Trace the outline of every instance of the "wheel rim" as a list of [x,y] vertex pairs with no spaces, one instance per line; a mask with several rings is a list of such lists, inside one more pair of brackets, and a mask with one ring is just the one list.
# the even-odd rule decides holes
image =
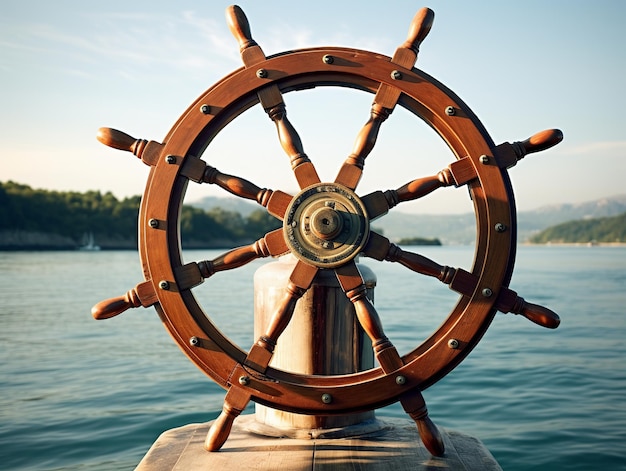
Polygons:
[[[494,145],[482,125],[468,107],[454,94],[435,80],[417,69],[401,70],[403,80],[394,80],[391,73],[399,68],[387,58],[371,52],[340,48],[312,48],[269,58],[257,68],[278,72],[260,80],[253,69],[240,69],[219,82],[196,100],[181,117],[167,136],[162,154],[177,157],[175,166],[160,159],[145,194],[141,225],[142,261],[149,269],[152,282],[168,281],[168,289],[156,288],[162,318],[170,333],[189,358],[223,387],[232,387],[230,379],[245,360],[246,354],[220,333],[176,272],[184,270],[179,242],[178,219],[189,177],[182,174],[189,156],[200,155],[220,130],[237,116],[258,102],[258,88],[276,84],[283,93],[315,86],[342,86],[373,92],[384,82],[398,88],[403,92],[399,104],[426,122],[444,139],[457,159],[470,159],[476,176],[468,184],[472,196],[477,223],[476,248],[472,273],[479,279],[471,297],[462,297],[441,327],[420,345],[403,357],[405,365],[390,376],[383,373],[380,368],[351,375],[314,378],[269,368],[259,378],[253,400],[272,407],[302,413],[331,413],[370,409],[391,403],[411,389],[425,389],[453,369],[476,345],[488,327],[495,313],[494,302],[501,286],[506,286],[513,268],[514,231],[498,232],[494,229],[496,222],[513,228],[514,201],[507,175],[498,166],[481,163],[481,156],[492,156]],[[334,399],[332,404],[323,404],[318,397],[321,389],[329,389]],[[207,115],[202,112],[202,104],[208,104],[215,113]],[[162,221],[161,228],[151,228],[149,220]],[[409,379],[401,386],[396,383],[396,375]],[[324,64],[323,57],[334,57],[333,65]],[[349,67],[357,57],[362,67]],[[266,391],[266,382],[273,383],[272,391]],[[457,348],[450,348],[450,340],[456,341]],[[368,398],[355,404],[354,397]],[[158,194],[149,188],[159,188]],[[162,195],[170,195],[166,202]]]

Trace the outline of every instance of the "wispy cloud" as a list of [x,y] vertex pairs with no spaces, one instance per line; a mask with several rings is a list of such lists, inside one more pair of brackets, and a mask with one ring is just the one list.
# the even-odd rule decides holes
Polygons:
[[75,74],[80,70],[86,76],[97,72],[100,67],[124,69],[129,77],[140,73],[141,68],[167,66],[171,73],[179,69],[209,69],[217,63],[226,61],[232,67],[238,60],[237,47],[227,33],[227,27],[209,19],[197,19],[193,12],[185,11],[176,16],[170,16],[146,13],[136,14],[110,14],[88,15],[82,25],[83,29],[66,29],[58,24],[30,23],[21,25],[20,29],[10,33],[6,31],[0,38],[0,62],[4,68],[26,67],[48,69],[52,67]]
[[[242,65],[236,42],[230,33],[224,19],[208,17],[191,10],[183,10],[173,14],[147,11],[143,12],[84,13],[70,22],[39,22],[27,19],[18,26],[13,26],[0,20],[0,27],[7,28],[0,36],[0,68],[27,68],[31,70],[48,71],[56,69],[59,73],[95,77],[105,68],[109,74],[116,71],[118,76],[131,80],[143,80],[161,66],[169,73],[192,73],[219,70],[221,75]],[[306,18],[301,23],[285,22],[253,28],[253,34],[267,55],[289,50],[325,45],[354,47],[392,53],[394,47],[385,40],[379,40],[371,36],[360,38],[354,36],[348,27],[324,33],[305,26]]]
[[568,152],[576,154],[590,154],[617,155],[626,157],[626,141],[601,141],[597,142],[592,142],[583,144],[570,148]]

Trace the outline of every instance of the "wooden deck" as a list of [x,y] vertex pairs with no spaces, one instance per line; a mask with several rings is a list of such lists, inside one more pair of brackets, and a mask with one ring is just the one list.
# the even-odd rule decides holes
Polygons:
[[213,470],[332,471],[347,470],[388,471],[463,470],[502,471],[500,467],[491,454],[478,439],[455,431],[441,429],[446,448],[445,457],[433,458],[420,442],[414,422],[403,419],[390,419],[378,420],[376,426],[363,429],[356,436],[340,438],[325,438],[324,434],[311,438],[292,438],[263,436],[249,431],[255,428],[255,415],[244,415],[236,420],[228,440],[220,451],[211,453],[204,450],[203,444],[211,423],[191,424],[165,432],[157,440],[137,467],[136,471],[195,470]]

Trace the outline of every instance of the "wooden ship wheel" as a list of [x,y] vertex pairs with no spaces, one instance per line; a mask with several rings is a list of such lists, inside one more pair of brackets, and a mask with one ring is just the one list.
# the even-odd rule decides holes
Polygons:
[[[325,416],[373,410],[398,401],[417,425],[421,439],[432,455],[441,456],[445,450],[439,431],[429,418],[422,391],[444,377],[469,354],[484,334],[497,312],[518,314],[544,327],[557,328],[560,318],[547,308],[527,302],[509,287],[515,259],[516,223],[514,195],[507,171],[526,155],[546,149],[563,140],[559,129],[543,131],[524,141],[495,145],[476,115],[448,88],[415,67],[419,47],[431,28],[435,13],[424,7],[412,20],[407,38],[390,58],[377,53],[340,47],[320,47],[291,51],[266,57],[250,33],[249,23],[239,6],[227,8],[228,26],[238,42],[244,66],[214,84],[183,113],[162,142],[140,140],[110,128],[100,128],[98,139],[108,146],[131,152],[151,167],[139,214],[139,249],[145,279],[122,296],[97,303],[91,312],[96,319],[110,318],[132,307],[154,306],[171,336],[185,353],[202,371],[227,390],[222,412],[209,431],[205,446],[210,451],[218,450],[226,441],[234,420],[251,401],[282,411]],[[357,373],[333,375],[306,375],[283,370],[270,365],[276,343],[292,317],[294,307],[321,271],[333,271],[363,330],[371,340],[377,366]],[[477,226],[473,265],[467,269],[450,267],[400,247],[372,229],[371,223],[395,206],[449,186],[469,189]],[[195,298],[193,289],[221,271],[234,269],[262,257],[276,257],[290,253],[297,258],[282,297],[265,330],[246,352],[222,334]],[[355,262],[357,255],[404,265],[408,275],[434,277],[461,296],[437,331],[402,357],[385,334],[381,317],[366,294],[365,282]],[[182,262],[179,213],[189,183],[215,185],[238,197],[255,201],[282,222],[282,226],[249,245],[232,249],[213,260]],[[315,87],[345,87],[374,94],[371,112],[333,181],[322,181],[286,113],[283,95]],[[449,165],[434,175],[420,176],[396,188],[359,195],[357,188],[381,126],[398,105],[429,125],[448,146],[453,156]],[[273,122],[300,189],[297,194],[262,187],[238,176],[223,174],[200,157],[219,132],[238,116],[259,103]]]

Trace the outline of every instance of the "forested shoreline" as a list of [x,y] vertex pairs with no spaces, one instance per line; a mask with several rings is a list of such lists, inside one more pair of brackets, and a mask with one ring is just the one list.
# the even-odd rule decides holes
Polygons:
[[626,213],[615,216],[571,221],[549,227],[530,239],[530,242],[536,244],[556,244],[560,243],[567,244],[578,243],[601,244],[607,244],[626,243]]
[[[0,250],[74,250],[84,245],[89,234],[93,234],[94,242],[103,249],[137,249],[137,221],[141,199],[140,195],[119,199],[109,192],[89,191],[84,193],[76,192],[64,192],[36,189],[26,185],[8,181],[0,184]],[[183,248],[230,248],[251,243],[270,231],[281,226],[281,222],[261,207],[245,217],[238,212],[215,208],[206,210],[184,204],[180,215],[181,239]],[[577,220],[555,225],[540,232],[530,239],[530,243],[539,244],[572,243],[626,243],[626,213],[618,216]],[[441,244],[438,238],[427,239],[412,237],[396,242],[407,244]]]
[[[140,195],[119,200],[110,192],[89,191],[84,193],[76,192],[63,192],[35,189],[29,186],[10,181],[0,184],[0,250],[74,250],[85,244],[87,235],[92,233],[97,245],[104,249],[137,249],[137,221],[141,199]],[[280,227],[281,222],[261,208],[245,218],[238,213],[215,208],[209,211],[183,205],[180,218],[182,244],[184,248],[215,248],[232,247],[252,242],[271,230]]]

